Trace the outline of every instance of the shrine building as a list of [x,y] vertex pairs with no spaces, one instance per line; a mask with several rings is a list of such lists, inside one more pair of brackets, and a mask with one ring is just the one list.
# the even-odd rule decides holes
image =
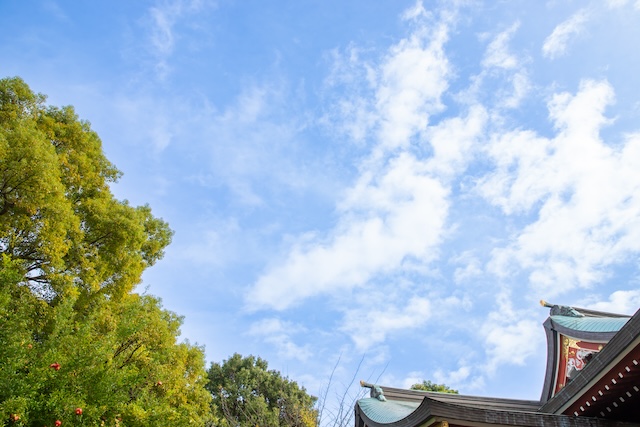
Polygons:
[[363,386],[371,389],[370,397],[358,400],[355,406],[355,427],[491,427],[514,426],[549,427],[640,427],[640,309],[632,316],[622,315],[566,306],[553,305],[540,301],[544,306],[550,308],[550,315],[543,325],[547,336],[547,364],[541,400],[528,400],[482,397],[392,388],[360,382]]

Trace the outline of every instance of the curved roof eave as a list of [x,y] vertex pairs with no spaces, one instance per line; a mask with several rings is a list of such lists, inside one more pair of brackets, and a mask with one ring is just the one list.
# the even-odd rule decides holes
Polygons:
[[[363,401],[382,408],[389,406],[390,401],[383,402],[376,399],[361,399],[356,405],[356,414],[363,422],[355,425],[365,425],[369,427],[414,427],[433,422],[442,421],[447,421],[451,424],[462,425],[528,426],[563,427],[640,427],[640,424],[615,421],[597,418],[585,417],[574,417],[565,415],[526,411],[489,409],[475,406],[461,405],[434,399],[429,396],[425,396],[420,404],[403,418],[388,422],[383,419],[376,420],[361,404]],[[464,398],[469,396],[460,396]]]
[[615,334],[627,323],[630,317],[617,317],[613,318],[605,317],[592,317],[588,316],[580,317],[576,317],[556,315],[550,316],[553,324],[556,328],[561,327],[573,331],[593,333],[601,333],[605,334],[610,333]]

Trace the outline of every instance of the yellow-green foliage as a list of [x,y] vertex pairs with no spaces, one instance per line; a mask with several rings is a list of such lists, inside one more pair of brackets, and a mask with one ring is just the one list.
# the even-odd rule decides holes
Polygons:
[[196,346],[177,342],[181,318],[162,308],[158,299],[133,293],[144,269],[160,259],[172,233],[165,222],[153,216],[148,206],[134,207],[113,197],[108,186],[120,173],[103,155],[100,140],[87,123],[79,120],[71,107],[58,108],[44,106],[44,96],[34,94],[21,79],[0,79],[0,425],[51,426],[59,419],[63,426],[170,426],[205,425],[210,419],[210,393],[203,387],[206,380],[203,350]]

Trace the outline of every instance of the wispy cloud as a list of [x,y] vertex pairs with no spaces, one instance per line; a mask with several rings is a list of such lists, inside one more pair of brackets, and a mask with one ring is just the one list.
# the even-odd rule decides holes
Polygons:
[[357,182],[345,192],[337,208],[341,220],[331,234],[322,239],[301,240],[282,263],[260,277],[248,295],[249,302],[254,308],[267,307],[283,310],[307,298],[322,294],[337,294],[365,285],[377,275],[404,269],[404,261],[415,259],[424,265],[435,259],[437,245],[441,242],[449,203],[449,180],[468,162],[469,148],[482,129],[485,118],[483,109],[474,109],[465,117],[443,121],[427,131],[434,155],[423,160],[406,151],[390,157],[382,164],[367,164]]
[[627,4],[631,3],[634,9],[636,10],[640,10],[640,0],[631,1],[627,0],[607,0],[606,2],[608,7],[614,9],[612,8],[617,8],[626,6]]
[[[396,334],[440,324],[466,335],[465,325],[451,325],[433,317],[434,306],[465,310],[467,320],[479,325],[480,361],[472,365],[460,352],[457,369],[437,371],[439,379],[478,388],[503,365],[523,365],[541,348],[543,337],[536,312],[520,308],[523,301],[542,294],[549,297],[592,285],[606,274],[606,267],[639,251],[640,203],[633,194],[638,194],[640,137],[633,134],[615,148],[601,139],[600,132],[610,122],[604,112],[614,99],[613,88],[605,81],[584,80],[576,93],[557,93],[548,100],[549,121],[555,128],[554,136],[544,136],[524,126],[512,130],[502,120],[532,92],[526,59],[510,47],[519,28],[518,22],[492,37],[480,62],[480,71],[456,99],[460,103],[441,117],[453,75],[445,50],[451,21],[425,13],[420,2],[404,15],[413,31],[376,58],[352,45],[342,54],[334,52],[335,68],[327,83],[330,88],[345,87],[324,120],[355,141],[364,153],[356,163],[357,177],[335,197],[335,226],[324,232],[313,231],[293,239],[287,251],[269,265],[248,289],[244,298],[249,309],[283,311],[321,296],[335,302],[330,308],[339,314],[338,329],[350,337],[357,351],[384,351],[385,344]],[[476,197],[509,225],[504,228],[507,240],[494,239],[492,252],[480,254],[476,248],[461,251],[450,260],[451,272],[430,282],[429,275],[444,274],[434,261],[441,261],[453,228],[451,213],[461,199]],[[580,11],[548,40],[549,55],[557,55],[587,20],[586,11]],[[482,290],[485,298],[497,297],[499,306],[488,314],[472,312],[466,287],[475,282],[495,283]],[[460,182],[473,162],[482,163],[482,172],[475,171],[475,185],[462,186]],[[528,276],[528,283],[521,285],[513,278]],[[514,298],[506,289],[513,286],[518,292]],[[457,293],[449,286],[459,286]]]
[[443,23],[439,23],[433,32],[427,32],[424,27],[390,49],[388,56],[380,69],[380,75],[376,95],[375,109],[377,113],[379,127],[378,132],[378,139],[384,149],[405,148],[411,143],[411,137],[426,129],[430,115],[443,109],[440,98],[448,86],[447,79],[449,72],[449,64],[444,52],[444,44],[447,39],[448,27]]
[[568,19],[557,26],[553,31],[545,40],[543,44],[542,51],[544,56],[553,59],[562,56],[565,52],[571,40],[582,32],[589,18],[588,12],[584,9],[577,12]]
[[496,102],[496,107],[505,107],[509,109],[516,108],[529,92],[531,88],[531,84],[525,66],[527,62],[527,58],[515,54],[511,51],[510,46],[513,38],[520,27],[520,22],[516,22],[507,29],[497,34],[488,45],[485,51],[482,61],[483,71],[477,78],[476,85],[481,85],[492,76],[496,74],[503,84],[498,85],[496,98],[500,101]]
[[441,369],[436,370],[433,374],[433,381],[440,384],[444,384],[454,389],[459,389],[463,387],[466,390],[481,390],[485,384],[485,378],[477,373],[474,368],[477,368],[476,364],[472,361],[466,360],[461,360],[457,369],[449,371],[445,371]]
[[346,332],[353,338],[357,351],[365,351],[378,344],[383,343],[390,333],[401,331],[406,332],[426,324],[432,315],[432,305],[428,298],[420,297],[411,297],[399,304],[390,304],[384,301],[386,295],[378,295],[378,300],[370,306],[361,306],[354,310],[348,312],[341,329]]
[[640,289],[633,290],[621,290],[613,292],[606,301],[599,298],[591,298],[590,301],[586,301],[586,307],[591,309],[622,314],[634,314],[640,307]]
[[515,309],[509,291],[504,290],[499,292],[495,300],[496,304],[495,310],[490,312],[479,331],[483,338],[487,358],[481,369],[485,375],[493,375],[498,367],[504,365],[524,365],[528,358],[537,353],[543,344],[543,335],[539,333],[541,326],[535,321],[530,318],[525,310]]
[[480,259],[470,251],[466,251],[450,260],[450,263],[461,266],[455,269],[453,277],[455,283],[461,283],[470,281],[481,276],[484,272]]
[[288,359],[296,359],[301,361],[305,361],[312,355],[311,350],[309,345],[298,346],[294,341],[292,335],[304,333],[305,329],[292,323],[276,318],[266,318],[252,324],[248,333],[253,336],[260,338],[265,342],[275,347],[281,358]]
[[150,52],[155,59],[155,68],[156,74],[160,80],[166,78],[170,71],[169,59],[174,52],[180,36],[176,31],[176,27],[181,20],[192,17],[206,9],[212,8],[216,2],[203,0],[159,0],[156,4],[150,7],[144,20],[148,30],[148,39]]
[[[404,258],[411,257],[426,261],[433,258],[432,249],[438,244],[444,225],[448,203],[448,189],[433,173],[431,163],[411,153],[413,138],[426,131],[429,115],[441,108],[440,97],[447,86],[448,65],[443,53],[443,45],[446,40],[447,27],[439,23],[432,32],[426,25],[419,25],[411,35],[390,48],[387,54],[372,71],[375,76],[375,90],[371,101],[362,102],[375,118],[372,123],[374,139],[372,154],[361,164],[361,174],[353,186],[345,191],[338,204],[339,221],[336,227],[327,235],[298,243],[282,261],[265,272],[256,282],[248,294],[248,302],[253,308],[268,307],[282,310],[307,298],[324,293],[332,294],[365,284],[377,274],[388,273],[400,267]],[[460,153],[455,151],[456,144],[438,147],[439,135],[433,130],[434,145],[443,158],[445,166],[458,160]],[[463,133],[479,126],[475,112],[462,129],[456,127],[455,131]],[[460,144],[470,143],[473,138],[466,134]],[[423,19],[421,13],[414,19]]]
[[366,284],[375,275],[389,272],[400,267],[405,256],[429,260],[433,256],[430,250],[439,242],[444,224],[447,206],[447,190],[436,180],[428,176],[423,165],[410,155],[404,154],[392,159],[379,176],[364,176],[348,194],[341,210],[342,218],[337,228],[326,239],[309,242],[300,242],[280,265],[271,269],[258,280],[249,294],[250,302],[255,307],[269,307],[282,310],[309,297],[326,293],[331,294]]
[[420,1],[405,14],[404,18],[414,31],[387,50],[381,58],[367,59],[369,52],[352,45],[342,54],[336,50],[332,52],[332,72],[325,83],[332,88],[340,86],[341,95],[328,115],[331,127],[343,130],[358,143],[369,137],[368,142],[374,141],[382,155],[391,150],[408,148],[412,139],[426,129],[431,115],[443,110],[441,97],[448,87],[448,79],[451,73],[449,61],[444,53],[444,46],[448,39],[448,32],[454,18],[445,12],[437,19],[425,11]]
[[315,153],[315,157],[308,155],[304,131],[305,125],[305,111],[296,110],[296,97],[286,86],[276,82],[249,82],[233,100],[220,111],[213,110],[198,114],[203,114],[202,127],[198,132],[200,156],[206,164],[207,175],[200,177],[203,185],[214,187],[224,186],[230,190],[234,197],[233,203],[251,207],[264,206],[264,197],[273,197],[277,193],[294,192],[304,189],[318,195],[333,187],[330,165],[326,167],[321,153]]
[[630,1],[626,0],[607,0],[606,3],[610,8],[615,8],[624,6]]
[[492,67],[507,69],[513,69],[519,67],[520,63],[519,58],[509,51],[509,42],[520,26],[520,22],[516,22],[508,29],[500,33],[489,43],[482,61],[482,65],[487,68]]
[[640,214],[639,184],[640,180],[640,136],[630,134],[623,145],[613,148],[600,139],[600,129],[610,121],[604,115],[605,107],[613,101],[613,89],[606,81],[583,81],[576,95],[557,93],[549,103],[550,116],[559,132],[551,139],[539,136],[529,131],[516,131],[496,136],[488,147],[488,154],[496,163],[497,168],[480,183],[479,188],[491,203],[501,207],[507,215],[525,213],[535,208],[537,219],[514,234],[510,246],[494,250],[492,268],[502,277],[523,269],[530,272],[529,281],[531,286],[550,295],[558,295],[578,287],[588,287],[604,277],[608,266],[624,261],[630,254],[640,250],[639,236]]

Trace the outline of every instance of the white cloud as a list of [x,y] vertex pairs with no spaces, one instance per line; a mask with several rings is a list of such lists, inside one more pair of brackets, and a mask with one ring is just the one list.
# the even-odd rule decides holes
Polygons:
[[602,311],[623,314],[634,314],[640,307],[640,289],[635,289],[637,290],[617,291],[613,292],[609,297],[608,301],[600,301],[593,303],[588,303],[586,308]]
[[[391,272],[402,267],[404,260],[414,258],[424,263],[434,258],[433,249],[440,241],[448,206],[448,187],[436,176],[443,168],[452,171],[466,158],[465,147],[471,144],[482,126],[484,117],[481,109],[473,109],[467,117],[444,122],[440,127],[427,132],[428,116],[441,108],[440,98],[447,86],[448,64],[443,52],[447,29],[443,24],[437,24],[431,32],[423,22],[410,36],[391,48],[388,54],[372,73],[376,75],[373,100],[362,103],[377,117],[370,127],[377,129],[373,153],[360,164],[361,175],[338,203],[339,221],[329,234],[297,244],[280,263],[276,264],[259,277],[247,296],[248,305],[253,308],[268,307],[282,310],[307,298],[321,294],[334,294],[365,284],[374,276]],[[436,154],[431,162],[423,160],[410,152],[415,136],[422,136],[433,144]],[[448,137],[455,137],[453,141],[444,141]],[[360,134],[370,134],[367,129]]]
[[341,95],[326,118],[328,127],[342,131],[359,143],[366,137],[373,137],[383,154],[398,149],[407,149],[414,138],[426,129],[431,115],[443,110],[441,97],[448,87],[448,78],[451,73],[449,63],[444,53],[444,45],[448,39],[448,29],[454,18],[446,13],[437,20],[423,10],[421,2],[417,2],[415,7],[406,13],[405,19],[415,26],[414,31],[407,37],[390,47],[382,59],[365,61],[362,57],[368,53],[351,45],[342,56],[336,51],[332,52],[333,69],[325,84],[333,88],[341,84]]
[[410,143],[411,137],[426,129],[430,115],[443,109],[440,98],[448,86],[447,79],[449,72],[449,65],[443,47],[447,39],[447,27],[440,23],[432,32],[428,32],[424,27],[391,48],[387,59],[381,67],[378,87],[376,93],[375,107],[379,121],[378,139],[385,149],[406,148]]
[[212,2],[203,0],[161,0],[149,8],[146,16],[144,20],[147,25],[148,31],[148,41],[150,44],[150,50],[156,61],[155,68],[157,75],[161,80],[166,77],[170,70],[168,60],[175,50],[176,42],[179,37],[176,33],[175,28],[178,22],[186,17],[191,18],[208,7],[211,7]]
[[414,372],[409,372],[405,378],[401,380],[401,388],[409,389],[412,385],[420,383],[425,379],[425,377],[423,373],[419,371],[412,371]]
[[265,342],[276,347],[279,356],[288,359],[296,359],[302,361],[306,361],[312,354],[309,345],[299,346],[293,340],[292,335],[297,334],[304,333],[305,329],[291,323],[275,318],[266,318],[252,324],[249,331],[250,335],[259,337]]
[[151,44],[158,54],[164,56],[172,53],[174,46],[174,39],[173,28],[174,22],[180,10],[179,5],[181,3],[175,3],[165,7],[153,7],[149,9],[149,14],[152,21],[152,31],[150,37]]
[[571,39],[579,34],[583,31],[585,25],[589,18],[587,11],[583,9],[577,12],[568,19],[557,26],[553,31],[545,40],[543,44],[542,51],[544,56],[553,59],[564,54]]
[[468,282],[472,279],[479,277],[484,273],[481,260],[470,251],[465,251],[465,252],[449,261],[455,265],[462,265],[461,267],[457,267],[454,271],[453,280],[457,284]]
[[498,34],[491,42],[486,49],[482,63],[483,67],[488,68],[495,67],[505,69],[514,69],[520,66],[519,60],[516,56],[509,52],[508,45],[512,37],[521,25],[517,22],[508,29]]
[[428,15],[428,13],[425,9],[422,0],[417,0],[415,4],[412,8],[408,8],[402,15],[403,20],[414,20],[417,18]]
[[[508,47],[518,29],[517,23],[498,35],[487,45],[476,89],[494,91],[480,104],[481,96],[467,98],[464,111],[431,124],[432,116],[443,110],[443,96],[448,89],[452,69],[444,52],[448,27],[431,23],[431,31],[418,24],[411,35],[390,48],[380,61],[361,59],[362,52],[351,45],[345,56],[336,55],[336,67],[328,85],[346,85],[333,107],[343,117],[336,126],[370,153],[355,164],[359,174],[351,186],[336,196],[335,226],[325,233],[314,232],[299,236],[281,258],[266,268],[246,293],[245,302],[252,309],[286,310],[313,297],[329,296],[332,308],[343,313],[338,328],[352,339],[356,351],[377,352],[391,336],[417,330],[435,321],[433,307],[470,311],[475,300],[469,297],[455,298],[446,289],[434,299],[431,284],[413,282],[397,293],[395,279],[405,273],[410,262],[426,267],[437,260],[450,227],[456,224],[448,224],[453,185],[474,159],[494,161],[495,169],[478,182],[479,193],[511,219],[509,240],[493,251],[488,271],[474,253],[467,252],[452,275],[454,283],[466,283],[493,271],[510,283],[524,272],[529,275],[529,289],[515,291],[524,293],[533,291],[551,297],[579,286],[587,287],[603,276],[608,265],[640,248],[633,225],[640,217],[634,184],[640,181],[634,170],[640,171],[637,136],[631,135],[616,149],[600,140],[600,130],[609,123],[604,109],[613,102],[613,89],[605,82],[584,81],[576,94],[558,93],[548,101],[549,117],[556,130],[551,138],[522,128],[504,133],[500,119],[519,106],[532,87],[526,67],[529,59],[513,53]],[[435,380],[478,390],[501,365],[523,365],[544,346],[539,322],[529,312],[517,313],[508,297],[503,295],[499,307],[484,320],[477,320],[484,354],[475,365],[460,359],[456,369],[435,370]],[[545,56],[558,57],[587,21],[584,10],[557,28],[545,45]],[[263,107],[274,103],[260,102],[261,93],[254,93],[256,98],[221,116],[231,123],[250,116],[260,123]],[[427,19],[419,1],[408,19]],[[278,345],[284,348],[293,343],[281,337]],[[488,128],[494,132],[487,141],[484,134]],[[478,151],[479,141],[485,144],[486,151]],[[484,289],[485,297],[496,290]],[[341,304],[348,296],[349,308]]]
[[397,331],[407,331],[424,325],[432,315],[431,301],[427,298],[419,297],[411,297],[403,305],[384,303],[385,295],[378,295],[378,302],[368,307],[361,306],[346,313],[344,325],[341,329],[349,334],[355,342],[357,351],[364,351],[385,341],[388,334]]
[[344,134],[347,140],[359,144],[366,142],[375,125],[377,115],[371,105],[371,101],[366,95],[373,91],[377,77],[375,67],[361,57],[367,53],[352,45],[343,52],[335,48],[327,55],[330,62],[331,71],[324,81],[325,88],[328,93],[335,91],[339,93],[339,97],[330,103],[330,107],[320,121],[332,133]]
[[506,215],[537,213],[535,220],[515,233],[508,247],[495,249],[491,266],[494,272],[505,277],[521,269],[530,272],[529,283],[537,290],[551,296],[557,295],[579,286],[588,287],[604,276],[609,266],[624,260],[631,254],[640,251],[640,135],[629,135],[623,145],[614,148],[600,140],[599,130],[610,121],[604,115],[604,108],[613,101],[613,90],[607,82],[583,81],[576,95],[566,93],[556,94],[549,103],[550,116],[558,132],[553,139],[541,137],[530,131],[517,131],[496,136],[488,147],[488,153],[496,164],[496,170],[480,182],[479,190],[491,203],[501,207]]
[[463,389],[465,394],[472,390],[481,390],[485,385],[485,377],[477,374],[477,366],[469,361],[461,361],[457,369],[449,371],[445,371],[440,369],[435,371],[433,375],[434,382],[447,385],[451,388],[459,390]]
[[[623,7],[630,3],[629,0],[607,0],[607,4],[609,8],[616,8]],[[631,2],[635,10],[640,10],[640,0],[636,0]]]
[[433,155],[425,161],[428,170],[435,176],[439,177],[443,182],[447,183],[463,171],[475,154],[478,139],[482,137],[488,118],[485,109],[479,105],[473,105],[466,114],[443,120],[434,126],[430,126],[425,133],[425,137],[433,151]]
[[511,79],[512,87],[509,93],[505,93],[502,104],[504,107],[513,109],[519,107],[520,103],[531,90],[531,84],[528,75],[525,71],[521,70],[521,71],[514,73]]
[[202,184],[213,188],[224,186],[233,192],[233,203],[256,208],[264,205],[265,199],[273,196],[275,192],[311,190],[317,195],[325,196],[333,186],[332,170],[324,164],[321,151],[314,151],[315,158],[299,159],[308,153],[304,138],[300,131],[305,125],[302,111],[294,112],[290,102],[295,97],[287,88],[275,83],[249,83],[237,97],[220,111],[197,111],[194,107],[193,114],[199,116],[197,122],[203,124],[203,129],[190,130],[195,141],[186,141],[198,147],[198,155],[210,171],[206,176],[201,176]]
[[[520,27],[520,22],[515,22],[507,29],[495,35],[486,48],[481,63],[482,68],[479,74],[470,77],[471,85],[455,95],[457,99],[470,105],[476,105],[483,104],[486,109],[491,111],[492,121],[498,122],[502,117],[503,109],[514,109],[520,106],[521,101],[530,93],[532,86],[526,66],[531,60],[521,52],[514,54],[510,49],[510,45],[514,36]],[[480,41],[487,39],[490,35],[486,33],[479,36]]]
[[[488,358],[486,366],[486,370],[489,375],[493,374],[498,366],[506,364],[519,365],[524,365],[528,358],[536,354],[539,354],[539,350],[544,347],[541,337],[540,330],[540,326],[537,322],[526,319],[519,320],[509,319],[509,321],[504,321],[492,320],[486,323],[483,330],[484,337]],[[500,316],[499,312],[496,316]]]
[[486,319],[479,332],[484,339],[487,360],[482,369],[487,375],[493,375],[500,365],[523,365],[529,357],[538,353],[544,345],[540,331],[540,324],[530,319],[526,312],[514,310],[509,292],[502,291],[496,298],[497,309],[491,312]]
[[626,0],[607,0],[606,2],[609,8],[616,8],[625,6],[630,1]]
[[436,384],[443,384],[453,389],[458,390],[464,394],[468,393],[469,390],[480,390],[484,385],[484,379],[480,376],[473,376],[474,366],[465,362],[459,364],[458,368],[448,371],[438,369],[433,372],[427,373],[420,371],[414,371],[407,374],[399,383],[400,388],[408,389],[415,384],[421,384],[423,381],[428,380]]
[[464,381],[470,376],[471,370],[469,366],[460,366],[457,370],[445,373],[441,371],[437,371],[434,375],[435,381],[439,383],[450,384],[456,384],[460,383]]
[[326,240],[300,245],[292,250],[283,262],[259,278],[248,296],[248,303],[255,308],[265,306],[277,309],[284,309],[306,298],[325,293],[341,292],[357,286],[361,286],[377,274],[387,273],[400,267],[405,257],[414,257],[426,260],[433,259],[433,249],[440,240],[447,209],[447,190],[436,180],[427,175],[423,165],[412,156],[406,153],[390,160],[388,167],[377,176],[367,174],[349,191],[341,207],[342,220]]

